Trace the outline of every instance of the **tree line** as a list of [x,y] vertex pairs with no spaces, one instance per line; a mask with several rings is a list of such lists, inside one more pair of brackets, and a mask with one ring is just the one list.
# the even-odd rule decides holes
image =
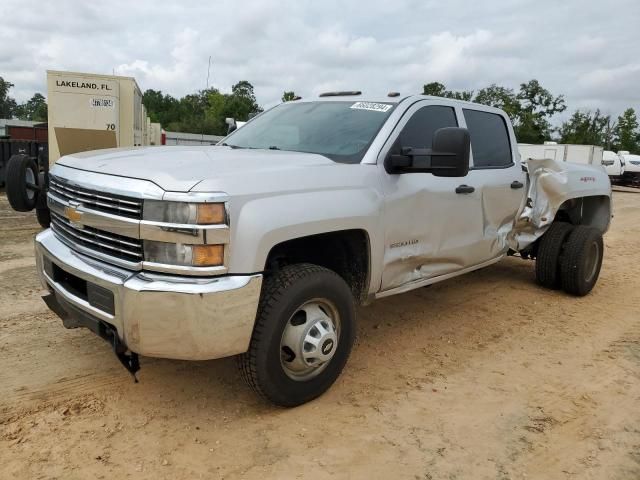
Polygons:
[[9,94],[9,90],[15,85],[0,77],[0,118],[4,119],[19,118],[17,119],[46,122],[47,120],[47,106],[45,97],[40,93],[35,93],[26,103],[18,104]]
[[584,110],[577,110],[557,128],[552,127],[551,119],[557,114],[564,112],[567,107],[563,95],[554,95],[534,79],[520,85],[518,91],[494,84],[476,91],[466,90],[457,91],[448,90],[444,84],[437,82],[425,84],[423,88],[423,94],[469,101],[499,108],[505,111],[512,121],[518,142],[525,143],[540,144],[548,140],[554,140],[560,143],[599,145],[614,151],[625,150],[635,153],[640,153],[640,132],[638,120],[634,108],[628,108],[616,119],[604,114],[598,109],[594,111]]
[[[640,153],[640,129],[635,110],[629,107],[616,119],[599,111],[577,110],[557,128],[551,122],[554,116],[565,111],[567,107],[564,95],[554,95],[535,79],[519,85],[518,90],[494,84],[478,90],[449,90],[441,82],[431,82],[423,86],[423,94],[474,102],[499,108],[505,111],[512,120],[518,142],[538,144],[551,140],[566,143],[600,145],[610,150],[627,150],[634,153]],[[225,135],[227,131],[226,118],[231,117],[245,122],[251,115],[263,111],[256,99],[253,86],[249,81],[243,80],[233,85],[230,93],[223,93],[215,88],[209,88],[177,98],[158,90],[148,89],[143,93],[143,101],[152,122],[159,122],[168,131]],[[43,94],[37,93],[25,103],[19,104],[9,96],[9,91],[14,85],[0,77],[0,118],[16,118],[39,121],[47,121],[47,105]],[[299,98],[293,91],[284,91],[282,98],[283,102],[295,100]]]
[[166,130],[171,131],[220,135],[226,135],[228,126],[225,122],[225,118],[232,117],[240,121],[247,121],[250,115],[263,111],[255,99],[254,88],[250,82],[243,80],[232,86],[232,90],[230,94],[223,93],[215,88],[204,89],[192,94],[187,95],[179,99],[157,90],[149,89],[144,92],[143,101],[152,122],[159,122]]

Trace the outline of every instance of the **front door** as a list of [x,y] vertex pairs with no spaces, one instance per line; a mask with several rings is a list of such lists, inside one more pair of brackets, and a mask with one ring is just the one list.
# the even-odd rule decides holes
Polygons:
[[388,174],[384,169],[384,158],[391,153],[399,153],[401,147],[431,148],[433,134],[438,128],[458,126],[462,110],[444,100],[440,103],[429,99],[417,103],[410,107],[394,130],[378,159],[385,197],[384,225],[386,226],[385,239],[384,268],[382,276],[381,291],[392,289],[410,283],[455,272],[482,262],[485,258],[481,191],[475,189],[471,172],[467,177],[459,178],[437,177],[429,173]]

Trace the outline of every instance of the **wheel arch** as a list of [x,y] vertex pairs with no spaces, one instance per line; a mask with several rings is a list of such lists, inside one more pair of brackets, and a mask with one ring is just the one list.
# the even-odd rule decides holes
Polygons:
[[271,248],[267,256],[264,268],[266,275],[284,266],[299,263],[309,263],[325,267],[333,271],[345,280],[350,287],[356,301],[362,303],[366,301],[371,280],[371,247],[369,233],[364,229],[347,229],[297,237],[278,243]]
[[593,227],[597,229],[603,234],[608,230],[611,218],[611,197],[604,195],[594,195],[592,196],[583,196],[574,198],[567,200],[561,204],[556,213],[554,221],[564,221],[576,225],[583,225]]

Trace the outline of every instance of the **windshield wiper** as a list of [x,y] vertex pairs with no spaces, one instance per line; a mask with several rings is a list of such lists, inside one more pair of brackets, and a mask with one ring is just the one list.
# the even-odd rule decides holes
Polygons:
[[229,147],[233,149],[239,149],[250,148],[248,147],[243,147],[236,145],[231,145],[226,143],[222,143],[219,145]]

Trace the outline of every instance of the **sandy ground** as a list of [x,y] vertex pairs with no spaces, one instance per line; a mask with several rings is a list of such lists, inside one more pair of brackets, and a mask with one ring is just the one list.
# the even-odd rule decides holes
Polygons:
[[13,213],[0,195],[0,478],[38,479],[137,478],[148,479],[251,478],[555,479],[639,479],[640,475],[640,267],[636,253],[640,247],[640,193],[616,192],[614,225],[606,237],[605,261],[599,283],[590,296],[578,299],[534,285],[533,263],[513,258],[453,281],[382,300],[359,311],[359,337],[348,366],[336,385],[319,400],[292,410],[277,409],[255,398],[238,377],[233,359],[194,363],[143,358],[139,384],[134,384],[104,342],[85,330],[66,330],[40,300],[31,243],[37,228],[32,214]]

